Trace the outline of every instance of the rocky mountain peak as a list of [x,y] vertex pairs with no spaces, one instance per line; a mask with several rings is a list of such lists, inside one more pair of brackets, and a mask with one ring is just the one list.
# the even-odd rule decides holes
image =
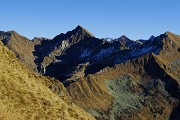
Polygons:
[[19,34],[14,30],[10,30],[12,31],[8,31],[9,33],[14,34]]
[[83,27],[79,25],[76,27],[76,28],[71,31],[68,31],[68,32],[64,34],[65,33],[62,33],[58,35],[54,38],[52,39],[55,40],[59,40],[57,41],[61,40],[59,41],[64,40],[71,40],[69,39],[73,40],[69,42],[77,42],[84,39],[94,37],[88,30]]
[[155,37],[153,34],[149,39],[151,41],[153,41]]
[[173,35],[173,33],[169,31],[167,31],[163,34],[168,35]]
[[79,25],[74,29],[74,31],[79,32],[81,32],[81,34],[88,34],[90,37],[94,37],[94,35],[85,28],[83,26]]
[[124,41],[130,41],[130,40],[127,36],[123,35],[121,37],[116,40],[124,42],[122,41],[126,42]]
[[172,45],[180,46],[180,39],[179,41],[180,37],[180,36],[168,31],[163,34],[166,36],[166,40],[165,38],[166,42],[170,42],[171,46]]
[[74,29],[79,30],[86,30],[83,26],[79,25]]

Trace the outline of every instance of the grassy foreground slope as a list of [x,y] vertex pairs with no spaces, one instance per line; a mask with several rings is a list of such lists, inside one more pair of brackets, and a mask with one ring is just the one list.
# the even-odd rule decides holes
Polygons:
[[30,119],[43,120],[45,119],[50,120],[71,120],[75,119],[86,120],[86,119],[93,120],[94,118],[89,114],[85,112],[85,111],[73,104],[70,104],[65,101],[58,96],[58,95],[53,93],[49,88],[44,85],[44,81],[49,79],[48,78],[37,76],[33,73],[28,70],[23,64],[19,62],[12,51],[11,51],[0,42],[0,119],[3,120],[32,120]]

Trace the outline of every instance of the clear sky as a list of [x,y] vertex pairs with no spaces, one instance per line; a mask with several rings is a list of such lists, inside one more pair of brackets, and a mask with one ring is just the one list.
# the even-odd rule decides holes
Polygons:
[[0,5],[1,9],[0,16],[0,30],[6,31],[10,30],[14,30],[23,35],[31,39],[35,37],[43,37],[52,38],[61,33],[65,33],[70,30],[74,29],[78,25],[82,25],[98,38],[106,37],[110,37],[115,38],[125,35],[131,39],[146,39],[153,35],[158,35],[167,31],[170,31],[180,35],[180,0],[0,0]]

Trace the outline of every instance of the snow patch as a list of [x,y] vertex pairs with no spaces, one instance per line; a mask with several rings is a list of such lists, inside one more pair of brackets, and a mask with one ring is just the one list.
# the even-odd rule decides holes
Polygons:
[[69,43],[67,41],[63,40],[60,47],[61,47],[61,50],[64,51],[69,45]]
[[98,60],[108,55],[108,54],[113,52],[114,48],[115,47],[109,47],[111,48],[103,49],[98,53],[98,54],[93,57],[97,60]]
[[130,51],[130,56],[133,57],[141,55],[147,53],[153,49],[153,46],[148,46],[146,47],[141,49],[137,49],[131,52]]
[[81,56],[78,58],[83,58],[89,56],[91,53],[92,52],[88,49],[84,49],[82,52]]
[[130,52],[123,56],[118,57],[115,61],[116,65],[118,63],[122,63],[128,60],[133,59],[137,57],[141,56],[145,54],[152,53],[159,54],[160,50],[161,49],[156,46],[147,46],[142,48],[141,48],[130,51]]
[[102,39],[108,42],[113,41],[113,38],[104,38]]

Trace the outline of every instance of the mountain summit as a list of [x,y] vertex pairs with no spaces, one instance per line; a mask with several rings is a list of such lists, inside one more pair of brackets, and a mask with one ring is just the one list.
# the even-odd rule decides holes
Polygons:
[[[51,80],[48,82],[49,88],[58,95],[62,95],[58,92],[62,87],[58,88],[61,82],[64,86],[69,97],[68,101],[72,102],[81,107],[89,113],[99,120],[140,120],[144,119],[151,120],[157,119],[158,120],[176,120],[180,118],[180,74],[180,36],[169,32],[167,32],[158,36],[151,36],[149,40],[140,40],[134,41],[123,35],[119,38],[109,41],[102,39],[95,38],[88,30],[78,25],[76,28],[66,33],[61,33],[52,39],[36,38],[32,41],[20,35],[6,32],[0,32],[0,38],[4,45],[6,46],[16,54],[16,57],[30,68],[31,64],[35,74],[46,76]],[[28,79],[29,82],[32,86],[28,84],[29,90],[33,91],[37,84],[30,82],[35,80],[34,77],[39,79],[36,75],[32,75],[27,71],[25,71],[24,76],[18,79],[22,80],[27,78],[28,76],[33,79]],[[48,99],[50,103],[60,106],[62,105],[58,102],[53,103],[52,96]],[[48,106],[48,110],[54,110],[48,102],[43,103]],[[14,68],[13,71],[9,70],[8,74],[14,75]],[[47,93],[39,91],[42,94],[51,94],[49,89]],[[68,110],[78,116],[81,116],[74,111]],[[26,87],[27,80],[21,83]],[[90,115],[83,112],[84,115]],[[57,80],[52,81],[52,78]],[[23,69],[18,75],[22,73]],[[47,98],[42,97],[46,100]],[[1,73],[5,75],[4,72]]]
[[79,31],[83,31],[81,32],[88,34],[92,37],[94,37],[94,35],[82,26],[80,25],[78,25],[75,29],[75,30]]
[[130,40],[127,36],[123,35],[121,37],[116,39],[118,41],[120,41],[125,42]]
[[55,39],[60,39],[58,40],[72,38],[72,40],[74,35],[74,39],[81,39],[81,40],[85,38],[86,37],[94,37],[90,32],[83,27],[79,25],[77,27],[71,31],[68,31],[66,34],[62,33],[54,38]]

